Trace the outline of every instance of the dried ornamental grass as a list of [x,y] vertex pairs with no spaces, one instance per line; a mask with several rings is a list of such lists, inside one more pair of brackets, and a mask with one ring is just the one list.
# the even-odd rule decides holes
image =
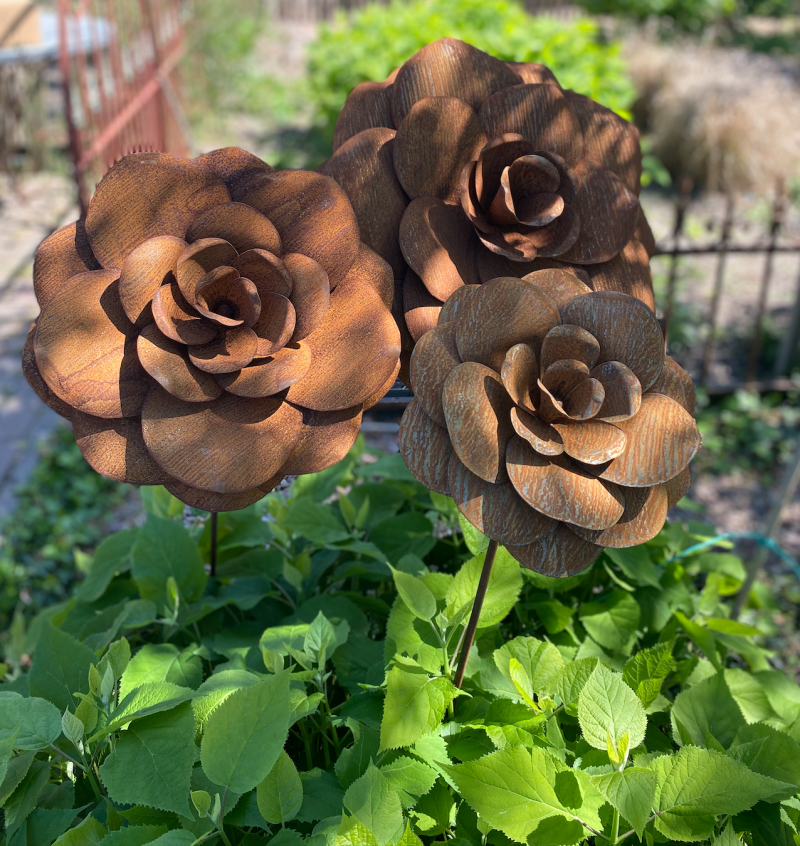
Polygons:
[[652,539],[664,525],[668,508],[679,500],[689,487],[689,463],[699,447],[700,437],[692,415],[695,407],[694,387],[688,374],[664,353],[663,334],[652,310],[631,294],[592,290],[568,271],[551,269],[532,272],[523,278],[497,278],[479,287],[463,287],[446,302],[436,325],[416,345],[410,363],[415,397],[403,416],[400,433],[401,453],[415,477],[434,491],[452,496],[461,512],[480,531],[504,545],[523,566],[550,576],[568,576],[587,568],[605,547],[629,547]]
[[572,270],[599,290],[611,288],[633,294],[653,306],[649,259],[654,244],[638,201],[641,161],[638,130],[611,111],[578,93],[562,89],[549,69],[539,64],[501,61],[461,41],[445,38],[424,47],[385,81],[359,84],[349,96],[337,123],[333,156],[319,168],[338,182],[352,201],[365,242],[390,263],[395,277],[394,315],[400,324],[406,356],[425,332],[435,326],[444,301],[463,286],[482,283],[500,276],[521,276],[538,269],[582,265],[586,270]]
[[277,172],[243,150],[227,148],[187,161],[152,152],[126,156],[100,181],[85,218],[52,234],[37,250],[33,283],[41,312],[30,333],[22,359],[27,379],[45,402],[72,422],[76,439],[86,460],[101,474],[136,485],[162,484],[185,503],[211,511],[235,510],[258,500],[285,476],[319,471],[339,460],[356,439],[363,411],[386,393],[399,369],[400,336],[391,315],[392,279],[390,267],[360,240],[356,218],[346,196],[330,177],[303,171]]

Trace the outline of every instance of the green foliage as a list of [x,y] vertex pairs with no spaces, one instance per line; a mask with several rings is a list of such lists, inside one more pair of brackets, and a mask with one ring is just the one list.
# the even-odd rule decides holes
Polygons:
[[274,841],[275,846],[421,846],[445,839],[458,844],[555,846],[687,842],[716,846],[794,844],[800,822],[800,686],[772,666],[760,629],[729,619],[729,601],[746,576],[742,561],[722,550],[671,559],[714,531],[700,523],[670,524],[651,542],[633,550],[607,551],[588,572],[562,582],[521,570],[504,549],[499,549],[462,691],[451,679],[488,539],[463,531],[452,502],[412,481],[397,455],[370,462],[357,449],[338,465],[220,520],[217,574],[207,575],[209,532],[198,511],[183,527],[183,509],[162,489],[144,491],[147,521],[104,540],[72,598],[41,613],[20,635],[34,662],[27,673],[12,650],[0,692],[0,790],[5,846],[149,845],[196,846],[204,842],[243,846]]
[[[627,117],[635,96],[633,85],[626,75],[619,44],[606,42],[597,23],[587,18],[565,21],[542,16],[532,17],[514,0],[394,0],[387,4],[372,4],[349,15],[340,15],[333,24],[324,27],[309,51],[307,90],[300,96],[313,113],[316,160],[328,156],[337,117],[350,91],[361,82],[382,80],[423,46],[442,37],[459,38],[503,60],[544,62],[553,70],[562,85],[592,97]],[[297,150],[292,150],[287,161],[295,161]]]
[[595,14],[615,14],[642,21],[652,18],[658,18],[662,29],[671,32],[675,30],[698,33],[711,24],[730,17],[739,10],[737,0],[580,0],[580,4],[589,12]]

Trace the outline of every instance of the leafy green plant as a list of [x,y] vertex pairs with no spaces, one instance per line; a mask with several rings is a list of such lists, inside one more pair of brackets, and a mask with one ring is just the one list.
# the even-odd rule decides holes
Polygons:
[[739,11],[737,0],[581,0],[580,4],[592,14],[613,14],[627,17],[639,21],[655,18],[659,20],[662,31],[672,33],[676,31],[698,33],[711,24],[726,20]]
[[[446,36],[461,39],[504,60],[544,62],[552,69],[563,86],[590,96],[627,117],[635,96],[634,87],[626,75],[620,44],[604,40],[598,24],[587,18],[565,21],[543,16],[532,17],[514,0],[393,0],[386,5],[373,4],[347,16],[341,14],[332,25],[324,27],[309,51],[307,88],[297,96],[311,110],[314,127],[304,144],[315,164],[329,154],[336,120],[348,94],[358,84],[367,80],[382,80],[426,44]],[[297,149],[287,149],[288,162],[297,163]],[[293,138],[294,146],[303,139]]]
[[[503,549],[497,557],[462,691],[452,683],[452,671],[489,540],[461,521],[451,499],[429,492],[413,480],[397,455],[375,459],[356,451],[339,464],[220,520],[216,575],[207,572],[209,528],[200,511],[185,519],[183,506],[162,489],[143,489],[146,523],[105,538],[71,598],[47,609],[5,641],[6,679],[0,690],[0,793],[7,844],[199,846],[203,842],[383,846],[449,840],[457,844],[698,843],[793,844],[800,819],[800,687],[771,667],[758,630],[729,618],[727,601],[746,576],[740,559],[721,551],[674,557],[714,531],[703,524],[669,525],[651,543],[626,551],[608,550],[586,574],[558,581],[522,570]],[[21,655],[34,656],[29,671],[23,671]]]

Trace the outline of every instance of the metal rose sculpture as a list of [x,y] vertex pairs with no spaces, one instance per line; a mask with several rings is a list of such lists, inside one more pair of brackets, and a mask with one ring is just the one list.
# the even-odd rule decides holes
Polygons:
[[360,241],[357,220],[345,195],[332,178],[304,171],[277,172],[252,155],[232,147],[186,161],[151,152],[126,156],[100,182],[85,219],[55,232],[38,248],[33,283],[42,312],[31,330],[23,357],[26,377],[45,402],[71,420],[82,454],[99,473],[133,484],[162,484],[184,502],[210,511],[237,510],[262,497],[286,475],[316,472],[341,459],[357,437],[363,410],[386,393],[399,370],[400,336],[390,312],[393,284],[390,266]]
[[694,388],[689,375],[664,353],[664,336],[652,310],[632,295],[592,290],[575,276],[559,268],[532,272],[522,279],[500,277],[481,286],[462,287],[443,306],[436,327],[420,338],[411,357],[411,376],[415,397],[403,416],[400,434],[401,453],[416,478],[435,491],[452,496],[464,516],[480,531],[504,545],[523,566],[550,576],[568,576],[587,568],[605,547],[628,547],[650,540],[663,526],[669,508],[689,489],[689,464],[701,442],[694,418]]
[[593,290],[616,290],[636,296],[654,308],[648,257],[655,245],[638,200],[641,166],[638,130],[615,113],[584,96],[561,88],[551,71],[541,64],[502,62],[465,43],[445,38],[421,49],[384,82],[363,83],[352,91],[337,122],[333,155],[319,170],[337,180],[352,201],[365,242],[390,263],[396,279],[395,316],[402,329],[406,352],[435,324],[443,303],[463,285],[478,284],[500,276],[522,276],[537,269],[581,265]]

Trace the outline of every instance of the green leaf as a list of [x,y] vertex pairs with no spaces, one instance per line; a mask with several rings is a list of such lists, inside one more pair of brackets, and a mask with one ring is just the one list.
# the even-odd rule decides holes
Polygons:
[[397,657],[395,665],[387,676],[387,690],[381,727],[381,750],[410,746],[425,734],[431,731],[440,724],[447,706],[461,692],[445,677],[431,678],[423,668],[408,659]]
[[67,830],[81,809],[69,808],[40,808],[35,810],[27,820],[27,842],[31,844],[50,844],[61,836]]
[[131,651],[129,642],[124,637],[110,644],[106,653],[98,666],[98,670],[102,675],[105,671],[106,666],[111,665],[115,680],[119,680],[126,670],[131,658]]
[[532,608],[543,624],[547,633],[551,635],[556,634],[564,630],[569,624],[575,613],[575,609],[565,605],[555,599],[533,603]]
[[392,572],[396,588],[400,597],[415,617],[424,621],[431,621],[437,612],[437,605],[435,596],[420,578],[392,568]]
[[724,670],[725,679],[731,694],[739,707],[746,721],[750,723],[773,721],[781,723],[781,716],[772,708],[767,691],[757,677],[753,674],[744,670],[736,669]]
[[[485,552],[488,546],[489,538],[472,525],[463,514],[459,512],[458,519],[465,542],[469,550],[474,556]],[[498,554],[504,549],[502,548],[498,550]]]
[[592,784],[598,787],[607,800],[621,813],[622,817],[630,822],[641,840],[644,828],[653,811],[656,786],[656,774],[653,770],[634,766],[622,771],[591,777]]
[[545,818],[559,816],[571,819],[572,815],[564,808],[555,791],[556,775],[555,762],[540,748],[527,749],[518,745],[487,755],[475,761],[452,766],[448,770],[461,795],[482,819],[517,842],[525,843],[528,837]]
[[369,682],[380,683],[384,680],[384,642],[376,641],[361,635],[351,634],[346,643],[336,649],[332,657],[338,680],[352,695],[357,694],[361,691],[360,684]]
[[85,732],[85,726],[81,719],[77,716],[72,714],[66,709],[61,718],[61,727],[64,735],[77,748],[84,736]]
[[240,793],[245,793],[256,787],[270,772],[287,740],[291,710],[289,695],[289,674],[281,673],[256,684],[233,693],[208,718],[201,746],[201,760],[204,772],[214,783]]
[[624,549],[606,549],[605,553],[623,572],[628,579],[638,584],[647,585],[657,588],[661,588],[660,571],[651,560],[646,546],[637,546]]
[[[337,646],[337,634],[334,627],[321,611],[310,625],[305,636],[303,648],[306,653],[312,656],[318,667],[323,667],[327,659]],[[347,628],[349,633],[349,624]]]
[[741,846],[741,839],[735,832],[732,821],[728,823],[728,824],[721,834],[712,838],[711,846]]
[[709,745],[709,737],[726,749],[732,743],[737,733],[746,723],[739,707],[730,692],[724,674],[721,672],[683,691],[676,697],[670,713],[674,738],[676,743],[681,746],[691,744],[704,747]]
[[414,554],[423,559],[436,544],[436,539],[433,535],[433,524],[424,516],[417,512],[408,512],[398,516],[389,518],[380,522],[370,531],[370,541],[378,547],[388,558],[392,562],[397,561],[406,554]]
[[202,731],[205,727],[208,718],[221,703],[238,690],[255,685],[261,681],[259,677],[245,670],[234,670],[221,671],[210,676],[198,689],[192,701],[192,705],[198,730]]
[[48,701],[37,697],[24,698],[20,697],[0,698],[0,739],[5,740],[14,738],[13,747],[22,750],[37,750],[46,748],[60,736],[62,730],[61,715],[58,709]]
[[580,614],[581,623],[592,638],[604,648],[628,654],[635,640],[641,617],[641,610],[635,599],[627,591],[617,590],[610,593],[607,599],[601,602],[584,603],[581,607]]
[[314,822],[318,820],[341,815],[344,792],[334,774],[315,768],[299,775],[302,784],[303,796],[302,805],[295,818],[301,822]]
[[381,766],[380,770],[398,796],[404,809],[412,808],[420,797],[430,791],[437,777],[436,771],[425,763],[415,758],[405,755],[401,755],[389,763]]
[[[333,842],[333,846],[378,846],[377,842],[373,834],[359,822],[353,818],[343,818],[337,834]],[[285,846],[294,846],[293,843]],[[277,838],[270,842],[274,843]],[[275,846],[281,846],[279,843]]]
[[335,543],[349,539],[351,534],[337,516],[332,508],[316,502],[309,497],[298,497],[288,507],[287,513],[283,521],[283,525],[287,530],[303,537],[312,543],[323,545]]
[[111,832],[104,838],[104,846],[148,846],[165,833],[165,828],[161,826],[143,825],[145,826],[131,826]]
[[659,644],[651,649],[640,651],[627,662],[623,671],[623,677],[625,681],[634,691],[646,708],[654,701],[660,692],[662,684],[669,674],[677,668],[672,655],[673,642]]
[[354,739],[353,746],[342,751],[334,767],[337,778],[341,786],[346,789],[365,772],[368,766],[377,756],[380,743],[379,733],[355,721],[351,721],[349,725],[353,733]]
[[173,644],[145,644],[132,658],[122,677],[120,685],[121,694],[126,697],[136,688],[148,683],[159,682],[167,682],[191,688],[197,687],[202,677],[202,666],[199,658],[178,650]]
[[695,645],[714,665],[718,671],[722,667],[716,645],[716,640],[713,634],[706,628],[690,620],[681,611],[676,611],[674,615],[684,630]]
[[5,825],[8,831],[12,831],[23,823],[36,807],[40,796],[49,779],[50,762],[37,760],[32,763],[28,772],[4,804]]
[[530,637],[516,637],[494,652],[494,662],[502,674],[513,684],[513,679],[509,668],[512,658],[521,664],[531,682],[533,691],[538,695],[554,692],[556,678],[563,667],[563,660],[561,654],[553,644]]
[[448,831],[455,825],[456,811],[456,805],[452,794],[443,781],[439,780],[430,792],[426,793],[417,803],[414,809],[417,828],[423,833],[431,837]]
[[29,751],[8,760],[6,764],[6,770],[2,782],[0,782],[0,806],[1,808],[26,776],[34,760],[35,752]]
[[93,817],[89,816],[81,823],[76,827],[68,831],[56,840],[53,846],[98,846],[107,833],[106,828]]
[[716,815],[724,814],[734,815],[751,807],[782,789],[783,783],[750,771],[745,765],[718,752],[694,747],[687,747],[674,754],[657,757],[651,765],[657,776],[655,806],[659,814],[655,821],[655,828],[667,838],[696,841],[713,835]]
[[350,785],[344,796],[343,804],[354,818],[372,833],[378,846],[386,846],[397,841],[402,837],[404,826],[400,799],[392,789],[388,781],[374,765],[370,763],[365,774]]
[[[500,623],[512,609],[517,601],[522,585],[522,577],[519,565],[511,556],[498,558],[493,565],[489,583],[479,621],[479,628],[489,627]],[[455,619],[459,614],[465,614],[472,608],[477,591],[485,556],[480,555],[472,558],[461,567],[447,591],[446,600],[446,610],[451,619]]]
[[192,846],[195,842],[194,834],[187,831],[175,830],[167,832],[151,842],[148,846]]
[[122,700],[117,708],[109,715],[108,723],[98,736],[103,736],[116,730],[128,723],[163,711],[167,711],[188,700],[194,696],[194,692],[190,689],[166,682],[150,682],[135,689]]
[[[744,764],[752,771],[793,786],[788,790],[790,795],[800,791],[800,744],[784,733],[765,725],[754,724],[741,727],[728,751],[730,757]],[[768,801],[789,798],[785,792],[777,797],[770,797]]]
[[258,809],[267,822],[274,825],[282,824],[295,818],[303,802],[303,786],[295,766],[290,757],[283,750],[269,773],[258,785],[256,790]]
[[206,790],[196,790],[190,792],[190,797],[193,805],[197,811],[201,819],[207,818],[212,805],[211,796]]
[[132,575],[142,598],[151,600],[160,608],[167,604],[167,578],[174,577],[183,600],[189,602],[195,601],[202,595],[207,579],[202,559],[197,546],[186,529],[177,522],[148,514],[144,527],[140,527],[132,552]]
[[95,551],[90,568],[85,578],[78,586],[75,592],[75,598],[82,602],[93,602],[102,596],[116,574],[130,570],[131,562],[131,553],[138,534],[138,529],[130,529],[118,532],[105,539],[100,543]]
[[568,664],[561,669],[553,680],[554,691],[566,706],[576,704],[583,689],[598,664],[598,658],[591,657],[579,659]]
[[647,723],[647,719],[643,706],[636,695],[624,681],[622,673],[615,673],[599,662],[580,694],[578,702],[578,716],[583,737],[593,748],[607,750],[609,740],[617,750],[625,735],[628,735],[629,750],[638,747],[644,739]]
[[89,692],[88,674],[90,665],[96,660],[95,654],[83,644],[73,638],[67,633],[48,624],[44,627],[37,643],[32,666],[28,675],[30,696],[45,698],[53,703],[60,713],[67,709],[74,711],[81,700],[73,694]]
[[196,731],[190,703],[183,703],[170,711],[155,714],[138,720],[120,734],[114,749],[100,768],[100,775],[111,799],[118,803],[147,805],[165,811],[172,811],[183,816],[190,816],[189,802],[191,770],[195,759],[194,735]]
[[[12,735],[4,739],[0,740],[0,791],[2,791],[2,786],[5,780],[14,747],[15,735]],[[2,801],[0,801],[0,806],[2,805]]]

